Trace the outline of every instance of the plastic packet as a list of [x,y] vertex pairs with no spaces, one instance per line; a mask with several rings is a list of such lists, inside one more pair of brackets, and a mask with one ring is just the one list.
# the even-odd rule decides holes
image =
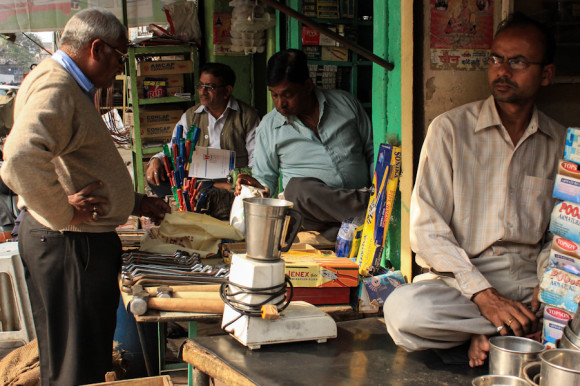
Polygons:
[[247,185],[242,185],[240,195],[236,196],[233,202],[230,214],[230,225],[238,230],[245,235],[244,211],[243,204],[243,199],[253,197],[262,197],[265,191],[261,189]]
[[356,229],[363,223],[364,217],[360,216],[355,218],[349,218],[343,221],[339,230],[336,241],[335,246],[336,257],[350,257],[354,238]]

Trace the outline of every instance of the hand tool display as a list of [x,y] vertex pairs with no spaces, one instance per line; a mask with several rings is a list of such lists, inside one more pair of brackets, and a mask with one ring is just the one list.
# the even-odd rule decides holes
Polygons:
[[132,293],[132,287],[136,285],[147,286],[174,285],[183,284],[219,284],[225,281],[229,274],[229,267],[224,263],[220,263],[215,265],[203,264],[199,254],[189,254],[188,252],[179,250],[172,254],[161,254],[142,252],[141,251],[125,253],[122,258],[122,262],[121,279],[124,292]]

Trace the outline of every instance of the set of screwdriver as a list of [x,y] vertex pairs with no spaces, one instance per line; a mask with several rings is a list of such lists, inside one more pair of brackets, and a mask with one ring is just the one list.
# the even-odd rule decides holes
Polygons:
[[197,182],[196,177],[188,178],[189,170],[195,148],[200,136],[201,129],[193,124],[184,138],[183,133],[183,127],[180,123],[176,129],[176,134],[172,139],[170,145],[166,144],[163,147],[163,162],[166,173],[170,181],[173,195],[180,211],[194,211],[198,212],[203,207],[205,199],[204,194],[200,193],[202,182]]

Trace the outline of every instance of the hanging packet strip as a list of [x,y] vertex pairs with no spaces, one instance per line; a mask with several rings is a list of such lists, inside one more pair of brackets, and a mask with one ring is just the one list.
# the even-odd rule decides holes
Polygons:
[[368,276],[379,268],[393,205],[399,180],[401,164],[401,148],[388,144],[380,144],[373,179],[373,183],[374,191],[369,200],[368,208],[366,213],[361,241],[357,257],[357,261],[361,275]]

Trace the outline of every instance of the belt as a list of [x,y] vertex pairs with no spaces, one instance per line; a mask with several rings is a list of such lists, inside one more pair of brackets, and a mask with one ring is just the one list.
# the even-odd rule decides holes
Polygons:
[[432,273],[436,275],[441,276],[452,278],[455,278],[455,276],[453,272],[442,272],[438,271],[431,267],[429,268],[423,267],[421,273]]

